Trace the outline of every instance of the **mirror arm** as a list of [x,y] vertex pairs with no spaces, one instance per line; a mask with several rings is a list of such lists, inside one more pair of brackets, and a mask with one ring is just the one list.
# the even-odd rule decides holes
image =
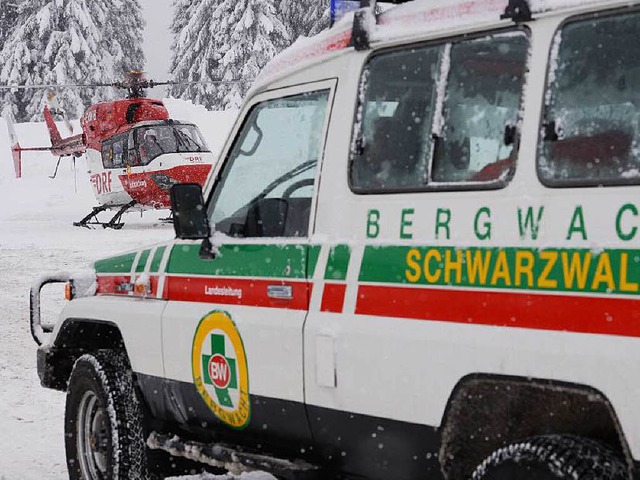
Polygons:
[[205,260],[214,260],[217,254],[217,250],[212,243],[209,237],[208,237],[203,240],[200,248],[199,255],[200,259]]

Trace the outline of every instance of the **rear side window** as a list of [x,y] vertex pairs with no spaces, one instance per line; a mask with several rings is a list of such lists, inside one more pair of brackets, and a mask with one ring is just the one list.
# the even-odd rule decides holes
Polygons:
[[469,189],[503,185],[515,166],[517,132],[528,47],[528,36],[523,30],[443,44],[392,51],[372,57],[363,73],[359,104],[351,152],[350,182],[353,190],[360,193],[415,191],[434,189]]
[[640,43],[640,13],[627,13],[615,16],[584,19],[566,24],[556,35],[552,49],[539,151],[538,170],[541,180],[550,187],[636,184],[640,182],[640,152],[638,147],[640,92],[640,55],[637,47]]
[[107,169],[124,168],[127,162],[127,137],[124,135],[120,135],[107,141],[103,142],[102,151],[103,166]]

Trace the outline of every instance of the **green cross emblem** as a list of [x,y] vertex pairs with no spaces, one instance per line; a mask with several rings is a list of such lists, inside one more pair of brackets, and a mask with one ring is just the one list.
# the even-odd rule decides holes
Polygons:
[[229,389],[238,389],[236,359],[227,357],[225,349],[225,336],[217,334],[210,335],[211,343],[211,355],[202,354],[202,370],[204,383],[214,387],[218,401],[220,405],[229,408],[235,408],[229,394]]

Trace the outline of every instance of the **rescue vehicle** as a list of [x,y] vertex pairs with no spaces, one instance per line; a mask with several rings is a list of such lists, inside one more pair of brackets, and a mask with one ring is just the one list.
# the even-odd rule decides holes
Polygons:
[[[144,478],[155,465],[146,459],[160,452],[226,468],[268,470],[282,478],[449,479],[636,479],[640,454],[640,200],[640,2],[631,0],[415,0],[379,12],[368,2],[322,35],[295,45],[271,62],[253,87],[207,184],[173,186],[172,195],[176,240],[94,262],[90,274],[49,276],[37,281],[32,288],[31,328],[38,347],[38,370],[43,386],[67,391],[65,437],[71,479]],[[67,282],[69,300],[51,332],[43,327],[39,307],[40,287],[52,281]]]

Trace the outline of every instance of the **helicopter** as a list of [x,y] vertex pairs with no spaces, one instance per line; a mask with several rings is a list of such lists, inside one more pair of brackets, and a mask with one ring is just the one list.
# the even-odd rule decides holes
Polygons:
[[[88,108],[80,118],[82,133],[66,137],[61,136],[53,115],[61,115],[70,129],[69,122],[52,94],[44,108],[44,117],[51,141],[51,146],[35,147],[21,147],[12,122],[7,120],[13,160],[16,177],[20,179],[22,172],[22,157],[24,152],[49,151],[59,159],[52,179],[56,174],[62,158],[69,156],[75,158],[85,155],[92,189],[98,205],[74,225],[85,227],[96,225],[106,228],[119,229],[123,227],[122,215],[131,210],[166,209],[170,207],[169,189],[176,183],[198,183],[203,186],[214,163],[214,154],[210,151],[197,126],[191,123],[171,119],[163,101],[145,97],[146,89],[176,82],[157,82],[145,79],[143,72],[136,71],[127,73],[124,81],[89,85],[71,85],[67,87],[112,87],[127,90],[127,98],[95,104]],[[115,210],[115,214],[106,222],[99,221],[98,214],[107,210]],[[58,86],[1,86],[0,88],[46,88]]]

